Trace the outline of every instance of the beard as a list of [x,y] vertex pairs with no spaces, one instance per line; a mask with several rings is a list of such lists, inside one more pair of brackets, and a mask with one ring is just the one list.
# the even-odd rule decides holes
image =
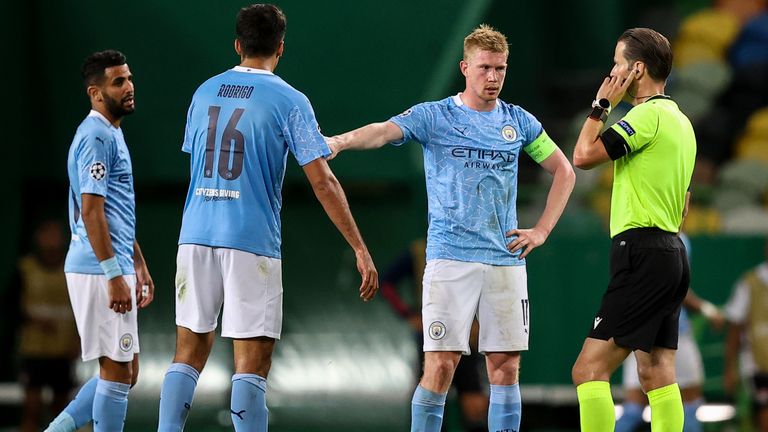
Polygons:
[[135,111],[135,107],[126,107],[125,102],[129,97],[127,96],[120,100],[114,99],[105,95],[104,100],[105,107],[114,118],[118,119],[131,114]]

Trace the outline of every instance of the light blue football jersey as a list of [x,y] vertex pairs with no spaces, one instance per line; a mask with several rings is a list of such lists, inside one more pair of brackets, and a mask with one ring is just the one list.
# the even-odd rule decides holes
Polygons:
[[131,158],[121,129],[113,127],[106,118],[96,111],[92,110],[79,126],[69,150],[67,163],[70,188],[69,207],[69,222],[72,236],[65,263],[65,272],[91,274],[104,274],[92,249],[81,215],[82,194],[94,194],[105,198],[105,214],[113,249],[123,274],[135,274],[133,263],[133,254],[135,238],[135,200]]
[[280,259],[281,231],[280,213],[282,202],[281,191],[289,150],[301,166],[332,153],[321,134],[310,102],[304,95],[270,72],[238,66],[208,80],[200,86],[194,95],[187,116],[187,122],[182,150],[189,153],[191,180],[185,204],[179,244],[195,244],[236,249]]
[[[505,237],[505,232],[518,227],[516,207],[519,156],[521,148],[531,152],[530,144],[547,138],[540,121],[520,107],[497,100],[496,107],[490,112],[476,111],[464,105],[459,95],[438,101],[419,104],[390,119],[403,130],[404,140],[392,144],[399,145],[408,140],[419,142],[423,147],[425,172],[428,198],[429,222],[427,241],[427,259],[445,259],[499,265],[525,265],[519,257],[521,252],[510,253],[506,245],[514,239]],[[539,163],[555,150],[553,146],[549,152],[536,158]]]

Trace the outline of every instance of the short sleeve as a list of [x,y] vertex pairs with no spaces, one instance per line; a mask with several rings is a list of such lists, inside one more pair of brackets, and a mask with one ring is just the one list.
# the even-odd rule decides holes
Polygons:
[[522,108],[516,107],[518,123],[521,129],[521,133],[524,141],[522,147],[526,147],[539,138],[543,132],[543,127],[536,117]]
[[193,143],[194,138],[191,134],[190,126],[192,123],[192,119],[193,111],[195,104],[193,99],[188,110],[186,120],[183,143],[181,148],[183,152],[192,153]]
[[657,109],[654,104],[649,103],[645,103],[634,107],[620,120],[605,131],[601,136],[607,152],[613,161],[628,154],[640,150],[651,142],[657,133],[658,125],[658,114]]
[[731,295],[723,309],[725,315],[728,321],[737,324],[743,324],[747,319],[749,304],[749,286],[742,279],[735,287]]
[[76,154],[76,163],[81,193],[93,194],[107,197],[107,192],[108,177],[112,168],[113,140],[106,131],[96,130],[89,133],[83,138]]
[[402,113],[391,118],[389,120],[397,125],[403,131],[403,139],[391,143],[398,146],[410,140],[424,144],[429,141],[429,132],[432,116],[427,105],[422,103],[414,106],[408,109]]
[[296,159],[299,165],[303,166],[319,158],[329,156],[331,151],[320,131],[314,112],[308,99],[303,96],[297,99],[296,104],[290,111],[286,122],[283,128],[283,134],[290,150]]

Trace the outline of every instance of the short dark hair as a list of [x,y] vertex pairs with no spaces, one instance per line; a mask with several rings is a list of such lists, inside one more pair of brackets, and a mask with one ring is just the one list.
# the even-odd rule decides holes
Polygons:
[[236,28],[236,36],[240,43],[242,54],[246,57],[269,57],[276,53],[285,35],[286,27],[286,17],[280,8],[271,4],[253,4],[242,9],[237,13]]
[[88,56],[84,61],[81,70],[82,79],[86,88],[91,85],[100,84],[105,76],[105,69],[111,67],[124,65],[127,61],[125,55],[118,51],[114,50],[106,50],[104,51],[96,52]]
[[671,46],[667,38],[654,30],[647,28],[634,28],[625,31],[618,40],[625,43],[624,57],[631,62],[638,61],[643,62],[646,66],[646,70],[651,78],[658,81],[665,81],[671,72],[673,57]]

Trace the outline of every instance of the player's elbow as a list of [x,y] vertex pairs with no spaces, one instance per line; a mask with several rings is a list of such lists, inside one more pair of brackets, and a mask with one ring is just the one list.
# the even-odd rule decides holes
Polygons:
[[583,170],[587,170],[591,169],[597,165],[594,162],[594,161],[584,155],[574,151],[573,162],[573,166]]
[[329,172],[312,180],[311,184],[315,195],[319,198],[335,192],[339,188],[339,183],[335,176],[330,172]]

